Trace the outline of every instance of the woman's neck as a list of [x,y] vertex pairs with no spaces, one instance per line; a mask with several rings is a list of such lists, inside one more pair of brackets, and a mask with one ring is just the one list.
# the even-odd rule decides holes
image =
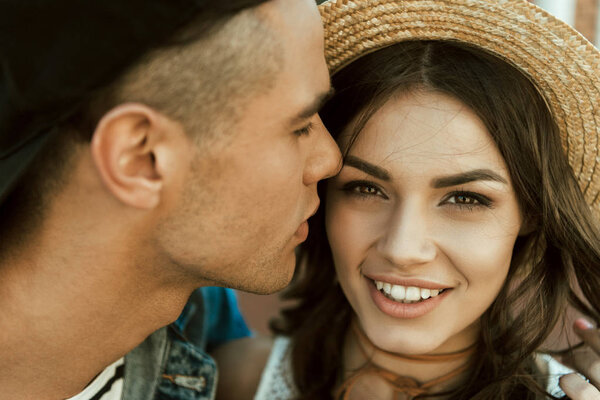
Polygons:
[[[366,336],[354,321],[346,336],[343,351],[343,359],[344,371],[340,388],[345,387],[350,389],[343,399],[352,400],[368,398],[386,400],[393,399],[411,399],[420,391],[425,390],[430,393],[446,391],[457,387],[468,375],[473,346],[448,354],[440,354],[433,356],[426,356],[429,360],[414,360],[420,356],[407,356],[392,354],[377,348]],[[399,390],[394,391],[394,386],[400,388],[414,385],[415,389],[407,389],[406,394],[398,396]]]

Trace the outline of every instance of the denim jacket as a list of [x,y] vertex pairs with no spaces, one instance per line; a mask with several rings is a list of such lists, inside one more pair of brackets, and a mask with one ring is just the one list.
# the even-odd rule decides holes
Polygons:
[[207,287],[195,290],[179,318],[174,323],[155,332],[141,344],[125,356],[125,370],[123,392],[123,400],[210,400],[214,398],[218,376],[216,364],[207,352],[224,342],[251,335],[238,309],[234,292],[230,289]]

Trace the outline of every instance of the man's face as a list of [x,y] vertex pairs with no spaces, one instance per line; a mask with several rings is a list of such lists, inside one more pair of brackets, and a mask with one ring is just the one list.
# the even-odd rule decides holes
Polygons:
[[272,0],[261,6],[281,43],[282,66],[270,89],[260,93],[245,106],[232,131],[210,142],[209,146],[198,146],[190,173],[185,182],[186,188],[174,212],[161,227],[161,245],[174,263],[214,285],[221,285],[259,293],[269,293],[283,288],[291,279],[295,265],[294,248],[307,238],[306,220],[315,212],[319,204],[316,188],[317,181],[337,173],[339,165],[339,150],[317,115],[321,103],[330,90],[330,81],[324,57],[322,24],[313,0]]

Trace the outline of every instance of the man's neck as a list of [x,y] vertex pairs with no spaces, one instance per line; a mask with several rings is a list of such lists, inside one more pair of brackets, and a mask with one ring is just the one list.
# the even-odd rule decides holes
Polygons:
[[[83,245],[72,238],[60,241],[44,238],[29,248],[20,250],[17,256],[3,258],[0,267],[0,358],[7,367],[0,378],[3,395],[13,399],[60,399],[77,394],[103,369],[135,347],[154,331],[176,319],[193,288],[174,279],[162,279],[152,269],[157,259],[142,259],[136,255],[145,254],[144,249],[134,248],[122,238],[107,238],[104,246]],[[63,243],[79,243],[76,248]]]

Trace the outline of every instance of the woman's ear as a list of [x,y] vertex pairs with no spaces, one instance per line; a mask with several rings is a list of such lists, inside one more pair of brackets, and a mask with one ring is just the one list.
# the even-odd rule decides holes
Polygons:
[[[157,111],[142,104],[128,103],[119,105],[112,109],[101,118],[93,135],[91,146],[92,158],[95,165],[107,190],[123,203],[136,208],[149,209],[157,207],[160,202],[165,183],[163,166],[157,164],[157,151],[170,146],[170,134],[172,130],[177,129],[182,130],[181,125],[172,121]],[[176,136],[180,137],[183,132],[176,132]]]
[[537,218],[534,218],[530,216],[524,216],[523,219],[519,233],[519,236],[524,236],[529,234],[535,231],[538,227],[538,222]]

